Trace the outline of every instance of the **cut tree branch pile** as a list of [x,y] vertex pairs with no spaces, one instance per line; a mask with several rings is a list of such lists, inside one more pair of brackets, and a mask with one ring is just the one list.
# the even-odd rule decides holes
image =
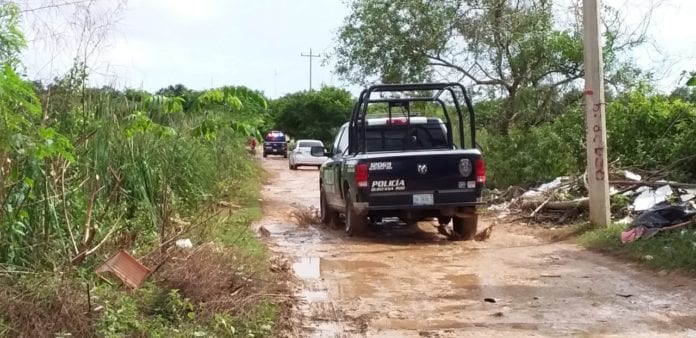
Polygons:
[[[519,187],[511,187],[503,192],[494,190],[489,199],[492,205],[488,209],[497,213],[499,218],[504,218],[510,215],[530,221],[541,222],[564,223],[575,219],[586,212],[589,207],[589,201],[587,197],[587,185],[584,174],[582,177],[559,177],[552,181],[526,191]],[[643,180],[641,175],[625,170],[610,173],[610,196],[622,195],[619,205],[612,205],[613,216],[620,218],[629,215],[643,212],[658,204],[665,202],[684,202],[693,201],[696,197],[696,184],[659,180]]]

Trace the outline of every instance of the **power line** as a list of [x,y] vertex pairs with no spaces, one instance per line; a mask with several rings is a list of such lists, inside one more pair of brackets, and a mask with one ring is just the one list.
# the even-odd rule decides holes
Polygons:
[[312,68],[313,58],[318,58],[322,55],[320,54],[316,54],[316,55],[312,53],[312,49],[310,47],[310,51],[309,54],[307,54],[301,53],[301,56],[304,57],[308,57],[309,59],[309,90],[312,91]]

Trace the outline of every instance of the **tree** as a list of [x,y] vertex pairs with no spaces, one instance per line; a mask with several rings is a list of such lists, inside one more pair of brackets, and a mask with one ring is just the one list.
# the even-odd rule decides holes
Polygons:
[[687,86],[696,86],[696,72],[690,72],[689,74],[689,78],[686,83]]
[[319,91],[304,91],[286,95],[272,102],[271,109],[275,122],[274,128],[282,130],[296,138],[304,138],[319,139],[326,143],[333,141],[335,130],[349,119],[353,103],[353,99],[348,91],[333,87],[324,87]]
[[183,84],[177,84],[175,85],[170,85],[164,88],[159,89],[154,93],[157,95],[161,95],[171,97],[184,97],[192,93],[193,91],[189,89]]
[[[551,1],[547,0],[356,0],[351,3],[351,12],[338,32],[338,45],[335,50],[337,61],[337,72],[345,78],[356,83],[365,83],[376,77],[383,82],[421,81],[437,77],[468,82],[489,88],[494,95],[504,97],[497,130],[506,135],[510,124],[524,113],[523,106],[534,115],[537,107],[546,108],[567,88],[583,76],[582,34],[579,19],[560,30],[554,20]],[[608,83],[618,85],[629,83],[639,74],[634,67],[620,58],[621,53],[643,42],[644,34],[622,34],[618,12],[606,8],[604,59]]]

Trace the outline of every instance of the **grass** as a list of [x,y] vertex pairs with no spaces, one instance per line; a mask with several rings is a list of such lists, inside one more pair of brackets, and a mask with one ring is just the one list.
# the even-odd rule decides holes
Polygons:
[[587,231],[578,238],[579,242],[586,247],[598,251],[615,255],[619,257],[639,262],[648,267],[657,270],[677,270],[696,275],[696,230],[692,227],[674,230],[660,233],[650,238],[642,238],[630,243],[620,243],[620,233],[625,230],[625,225],[613,224],[605,229],[596,229]]
[[[264,175],[263,173],[256,177],[239,181],[233,182],[229,185],[229,190],[234,192],[230,197],[232,202],[241,206],[242,208],[238,210],[232,210],[228,216],[222,218],[212,229],[211,237],[224,246],[234,246],[251,255],[256,257],[261,260],[265,260],[267,257],[266,247],[256,236],[250,226],[251,223],[261,218],[262,214],[262,210],[260,198],[260,192]],[[262,170],[259,166],[258,171]]]
[[[45,336],[60,332],[86,337],[161,336],[183,337],[200,336],[243,337],[273,335],[288,304],[282,299],[272,295],[283,295],[285,284],[276,281],[286,279],[272,274],[267,249],[249,225],[262,216],[260,192],[265,174],[256,162],[244,159],[254,170],[219,185],[224,188],[210,202],[209,215],[216,214],[204,228],[189,235],[195,246],[194,251],[169,253],[176,258],[168,260],[140,289],[130,292],[117,285],[109,285],[97,279],[90,268],[82,267],[72,270],[65,276],[51,272],[15,276],[0,280],[0,336]],[[91,308],[101,308],[84,316],[88,303],[87,288],[91,290]],[[218,201],[225,202],[220,209]]]
[[5,337],[9,336],[10,328],[10,327],[5,320],[1,317],[0,318],[0,337]]

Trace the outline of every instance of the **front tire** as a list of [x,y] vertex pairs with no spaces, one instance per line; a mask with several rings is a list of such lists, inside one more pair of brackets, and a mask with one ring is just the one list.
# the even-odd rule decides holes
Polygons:
[[267,157],[267,153],[265,152],[263,152],[263,157],[266,158]]
[[325,193],[322,188],[320,191],[320,216],[322,224],[334,226],[338,224],[339,219],[339,215],[338,211],[332,209],[328,204]]
[[356,236],[362,234],[367,226],[367,219],[365,216],[361,216],[354,210],[352,198],[350,191],[348,191],[346,198],[346,214],[345,231],[349,237]]
[[468,217],[464,218],[458,217],[452,217],[453,227],[453,232],[457,235],[459,240],[472,240],[476,234],[477,230],[478,220],[478,214],[473,214]]

